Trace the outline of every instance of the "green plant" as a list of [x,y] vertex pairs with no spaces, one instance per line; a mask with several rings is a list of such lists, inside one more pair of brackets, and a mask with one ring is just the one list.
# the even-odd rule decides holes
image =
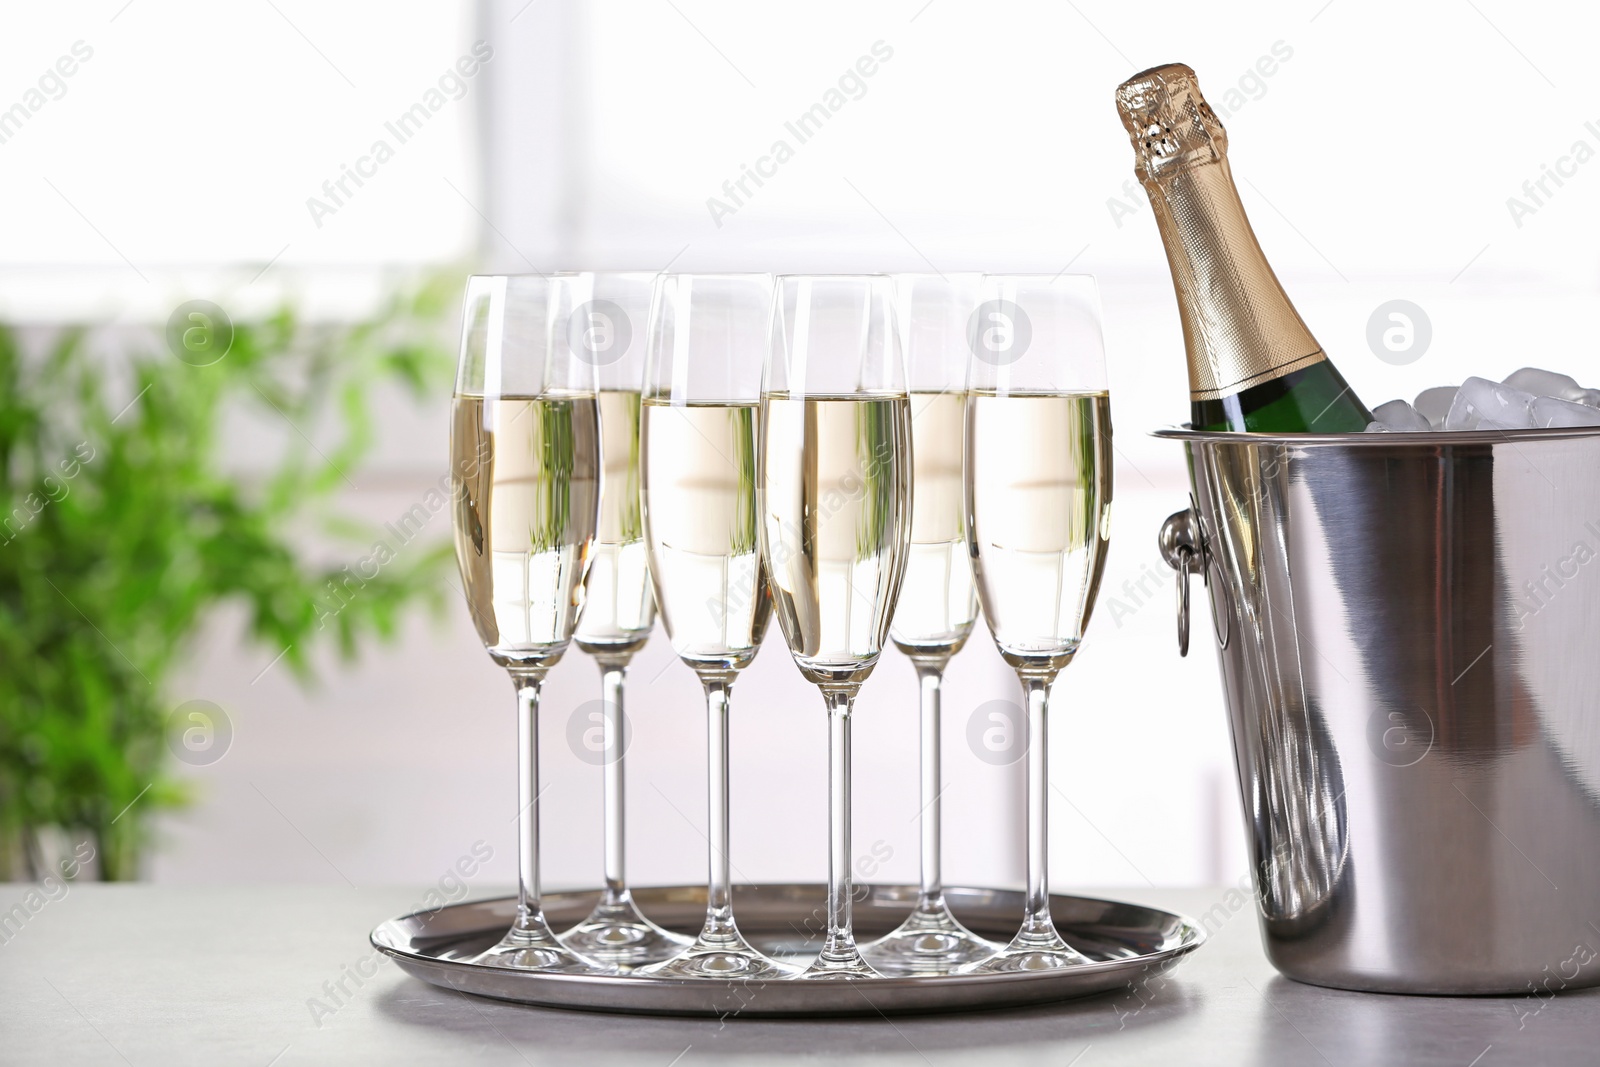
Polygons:
[[[417,398],[440,387],[451,363],[438,335],[456,287],[442,278],[396,299],[368,322],[337,325],[304,323],[286,308],[261,321],[235,324],[225,356],[206,366],[190,365],[163,351],[118,361],[130,371],[126,390],[108,388],[106,360],[90,357],[84,329],[65,330],[35,359],[21,352],[15,331],[0,327],[0,686],[0,881],[35,855],[32,845],[46,826],[91,835],[105,880],[135,877],[155,812],[189,801],[182,782],[169,773],[169,698],[164,684],[192,638],[222,601],[244,603],[252,636],[304,681],[312,678],[308,651],[330,636],[348,659],[369,636],[392,636],[401,611],[421,597],[440,601],[436,575],[449,550],[439,543],[406,547],[347,598],[336,594],[350,583],[345,568],[315,565],[301,544],[310,529],[371,545],[373,534],[337,514],[335,497],[373,445],[372,387],[386,381],[402,383]],[[265,478],[239,479],[221,470],[228,422],[243,405],[276,412],[294,425],[286,451]],[[319,452],[305,436],[337,426],[337,443]]]

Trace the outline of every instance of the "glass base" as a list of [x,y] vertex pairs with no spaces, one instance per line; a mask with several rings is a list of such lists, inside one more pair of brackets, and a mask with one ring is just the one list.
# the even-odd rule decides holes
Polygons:
[[852,944],[846,953],[829,954],[826,950],[803,972],[798,975],[798,980],[819,980],[876,978],[885,977],[868,963]]
[[947,974],[989,958],[1002,951],[1001,945],[978,936],[965,928],[951,914],[941,896],[930,903],[921,903],[895,931],[865,946],[860,953],[868,964],[884,975],[893,977]]
[[710,935],[703,932],[695,941],[672,958],[635,972],[646,977],[708,979],[782,979],[794,977],[799,971],[795,967],[770,959],[748,944],[734,929],[730,934]]
[[1024,930],[994,956],[963,969],[963,974],[1009,973],[1053,970],[1084,965],[1093,962],[1064,941],[1051,924],[1043,931]]
[[585,958],[562,945],[542,918],[520,918],[497,945],[473,958],[472,963],[526,970],[566,973],[610,973],[615,969],[607,964]]
[[558,941],[568,949],[598,961],[622,967],[639,967],[667,960],[682,952],[691,942],[690,938],[666,930],[651,922],[641,914],[629,896],[624,895],[620,900],[600,903],[585,920],[560,935]]

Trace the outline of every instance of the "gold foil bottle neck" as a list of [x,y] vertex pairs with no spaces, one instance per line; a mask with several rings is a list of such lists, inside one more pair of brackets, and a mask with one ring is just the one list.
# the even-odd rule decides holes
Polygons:
[[1138,73],[1120,85],[1115,93],[1119,114],[1136,150],[1135,171],[1142,181],[1160,180],[1169,173],[1223,160],[1227,152],[1227,134],[1200,91],[1194,70],[1183,64],[1166,64]]
[[1283,290],[1259,246],[1231,177],[1225,131],[1201,94],[1194,70],[1183,64],[1169,64],[1138,73],[1117,88],[1117,107],[1136,151],[1135,170],[1151,202],[1171,270],[1188,356],[1191,396],[1196,401],[1220,399],[1267,382],[1326,358]]

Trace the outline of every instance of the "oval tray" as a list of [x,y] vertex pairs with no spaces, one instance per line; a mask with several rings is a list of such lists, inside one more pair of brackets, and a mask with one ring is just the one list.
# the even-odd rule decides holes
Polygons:
[[[494,944],[509,926],[516,910],[514,897],[465,902],[390,920],[373,930],[370,941],[412,975],[434,985],[498,999],[548,1007],[639,1014],[785,1016],[865,1015],[1001,1008],[1057,1001],[1123,988],[1166,968],[1204,942],[1204,932],[1188,917],[1134,904],[1053,894],[1050,908],[1062,936],[1094,962],[1074,968],[1026,973],[824,981],[655,979],[628,975],[548,974],[468,963],[468,959]],[[826,887],[819,884],[736,885],[733,899],[739,928],[750,942],[775,958],[807,963],[823,937]],[[1004,943],[1020,923],[1023,900],[1019,891],[947,886],[946,898],[956,916],[975,932]],[[853,926],[861,944],[894,929],[909,912],[918,892],[914,886],[856,885]],[[700,887],[634,887],[633,898],[651,919],[671,929],[693,936],[704,918],[706,890]],[[585,918],[598,897],[598,890],[546,893],[542,903],[551,926],[559,931]]]

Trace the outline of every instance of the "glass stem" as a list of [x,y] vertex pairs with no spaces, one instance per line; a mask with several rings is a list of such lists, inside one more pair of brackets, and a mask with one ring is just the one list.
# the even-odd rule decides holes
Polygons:
[[526,931],[545,928],[540,896],[539,843],[538,709],[542,682],[541,676],[513,676],[518,702],[518,902],[517,917],[513,929]]
[[1022,679],[1027,705],[1026,767],[1027,793],[1027,889],[1021,937],[1053,942],[1059,940],[1050,913],[1048,891],[1048,755],[1047,714],[1051,677],[1027,676]]
[[919,910],[939,910],[942,906],[941,843],[941,718],[942,664],[917,663],[916,667],[920,690],[920,747],[921,809],[919,818],[921,839],[921,881]]
[[625,859],[624,738],[624,697],[626,662],[603,659],[600,663],[603,695],[603,734],[606,757],[603,765],[604,885],[601,906],[624,906],[629,899],[624,870]]
[[818,960],[820,964],[851,962],[858,957],[852,929],[851,822],[851,758],[850,717],[855,693],[842,690],[824,693],[829,713],[829,802],[830,836],[828,906],[828,933]]
[[724,678],[708,677],[703,680],[707,707],[708,767],[708,827],[709,833],[707,917],[701,940],[735,940],[738,936],[733,918],[731,898],[731,882],[729,798],[729,716],[732,680]]

